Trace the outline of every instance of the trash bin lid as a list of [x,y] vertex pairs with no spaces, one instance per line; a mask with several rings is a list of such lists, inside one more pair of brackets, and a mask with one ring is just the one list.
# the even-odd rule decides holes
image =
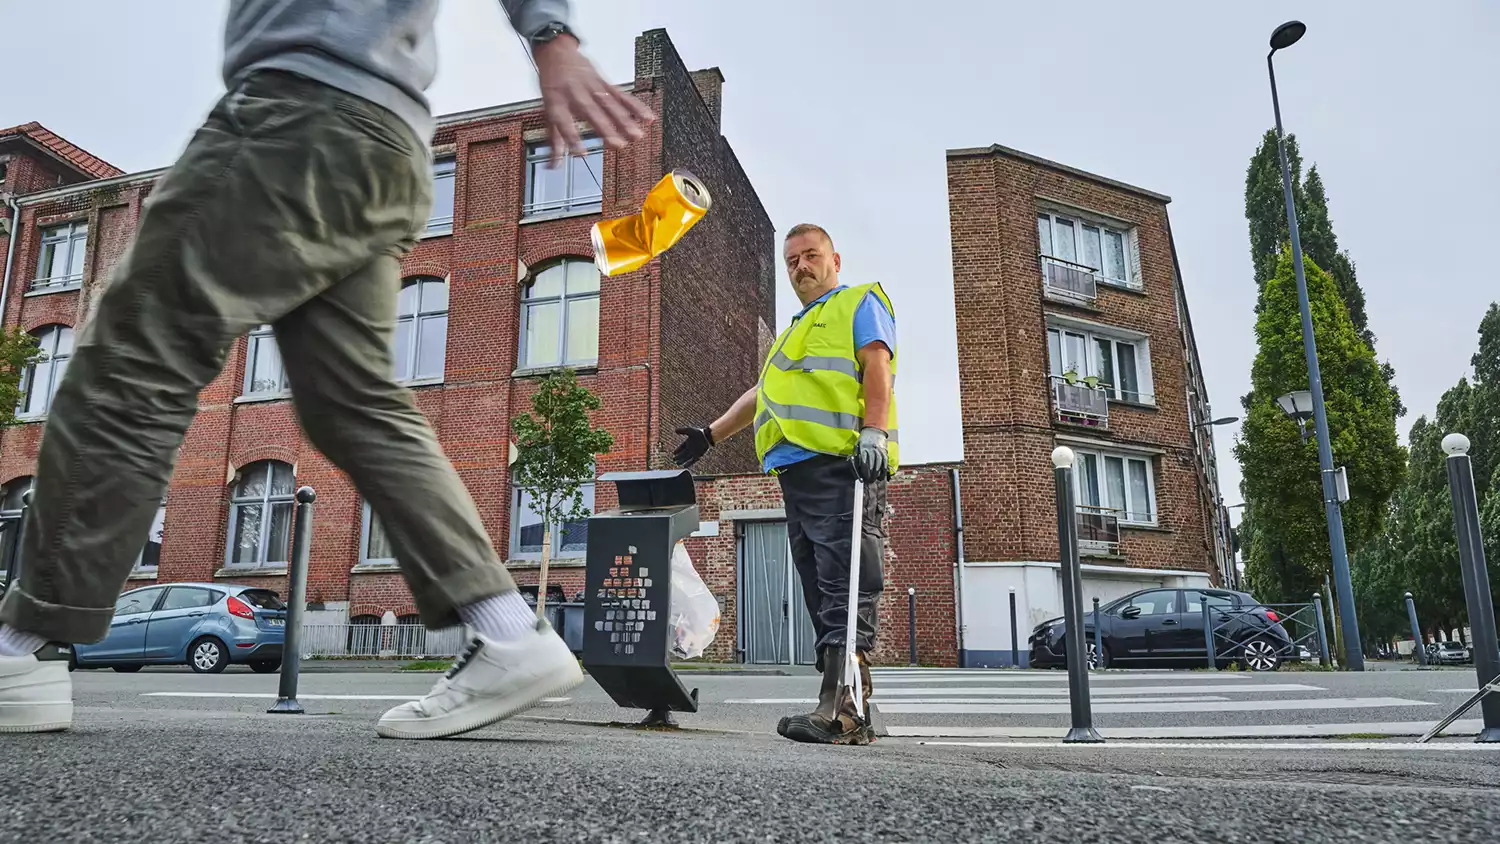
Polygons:
[[624,512],[655,509],[680,508],[696,504],[696,492],[691,472],[683,469],[606,473],[598,477],[599,481],[615,482],[618,495],[619,511]]

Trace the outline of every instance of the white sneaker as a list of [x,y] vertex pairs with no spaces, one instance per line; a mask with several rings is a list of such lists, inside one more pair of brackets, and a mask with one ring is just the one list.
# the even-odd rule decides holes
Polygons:
[[60,660],[39,660],[34,654],[21,657],[0,657],[0,733],[24,733],[61,731],[71,728],[73,714],[72,685],[67,662]]
[[477,633],[452,667],[425,698],[400,705],[388,711],[380,720],[376,731],[385,738],[426,739],[447,737],[486,727],[537,705],[543,698],[569,691],[585,679],[576,658],[547,622],[539,621],[534,630],[512,641],[499,642]]

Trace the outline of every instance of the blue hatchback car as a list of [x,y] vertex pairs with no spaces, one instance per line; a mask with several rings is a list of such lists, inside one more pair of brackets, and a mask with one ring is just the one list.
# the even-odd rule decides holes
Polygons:
[[275,673],[281,666],[287,607],[273,590],[229,584],[176,583],[143,588],[124,593],[117,603],[109,634],[98,643],[74,646],[74,668],[111,668],[120,672],[136,672],[146,665],[190,665],[197,673],[219,673],[231,664],[247,664],[258,673]]

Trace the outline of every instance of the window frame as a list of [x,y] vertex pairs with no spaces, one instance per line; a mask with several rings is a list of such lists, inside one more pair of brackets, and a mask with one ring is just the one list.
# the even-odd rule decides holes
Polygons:
[[[512,484],[509,539],[509,558],[513,560],[540,560],[541,556],[540,548],[534,551],[523,550],[521,543],[521,531],[522,503],[524,494],[520,487]],[[555,561],[561,559],[582,559],[586,554],[586,544],[577,550],[567,551],[556,543],[561,536],[563,527],[567,522],[551,526],[551,535],[554,545],[549,559]],[[592,477],[580,484],[580,492],[587,490],[586,500],[592,511],[596,506],[596,479]]]
[[[1115,514],[1121,526],[1156,527],[1161,523],[1155,478],[1155,455],[1087,448],[1075,448],[1077,470],[1073,473],[1076,506],[1098,509]],[[1132,462],[1143,464],[1145,471],[1148,519],[1132,518],[1138,511],[1133,508],[1130,466]],[[1109,459],[1120,459],[1123,475],[1125,501],[1118,505],[1112,501],[1107,464]],[[1094,478],[1098,485],[1101,504],[1084,504],[1084,467],[1090,464],[1084,456],[1093,458]]]
[[[224,559],[226,568],[241,569],[264,569],[287,568],[290,562],[292,525],[295,520],[295,499],[296,481],[295,466],[276,459],[266,459],[253,462],[240,469],[229,491],[229,511]],[[235,558],[235,538],[242,507],[261,506],[263,514],[255,561],[238,563]],[[273,505],[292,503],[287,530],[286,560],[269,560],[270,535],[273,530]],[[239,498],[235,491],[244,481],[247,472],[259,468],[266,473],[264,492],[257,498]],[[285,466],[292,471],[292,491],[283,495],[272,494],[276,464]]]
[[[586,169],[597,179],[597,193],[578,194],[573,183],[573,161],[578,158],[571,150],[567,151],[559,167],[564,173],[564,199],[537,204],[533,197],[537,182],[536,173],[538,167],[545,167],[550,153],[550,144],[546,140],[529,143],[525,146],[524,167],[524,181],[521,212],[521,219],[544,218],[554,216],[602,212],[604,169],[603,165],[604,145],[602,138],[590,135],[581,139],[588,152],[584,157]],[[597,173],[588,165],[590,158],[598,161]]]
[[[16,413],[18,419],[28,421],[40,420],[48,415],[61,379],[57,374],[59,362],[65,370],[76,347],[77,333],[72,326],[55,322],[36,327],[31,333],[38,340],[39,348],[43,355],[23,370],[18,386],[21,393],[21,401]],[[26,410],[31,403],[32,391],[36,385],[37,371],[44,364],[48,380],[47,395],[40,410]],[[60,339],[64,330],[70,335],[67,353],[58,354],[56,350],[61,344]],[[49,336],[53,339],[49,351],[46,341]]]
[[[434,205],[429,214],[422,238],[447,236],[453,234],[456,211],[456,157],[450,155],[435,159],[432,168],[432,175],[434,199]],[[449,181],[453,186],[449,193],[452,198],[446,214],[440,214],[437,206],[438,186],[439,181]]]
[[[442,383],[446,377],[446,352],[451,310],[451,286],[448,279],[435,276],[417,275],[403,279],[401,294],[414,285],[417,289],[415,310],[407,314],[401,310],[399,295],[395,330],[398,334],[403,323],[409,323],[412,327],[405,361],[396,361],[395,380],[399,383]],[[420,360],[422,329],[425,324],[435,321],[438,317],[442,317],[444,339],[442,359],[439,372],[435,375],[418,375],[416,370]],[[425,284],[440,283],[444,288],[444,304],[442,310],[423,310]]]
[[[264,324],[247,334],[241,399],[264,400],[289,397],[291,390],[285,359],[280,350],[275,335],[274,328],[268,324]],[[272,343],[280,368],[277,390],[252,391],[257,353],[259,345],[266,342]]]
[[[159,572],[160,547],[164,545],[165,524],[167,509],[167,503],[165,498],[159,506],[153,522],[151,531],[137,556],[132,568],[132,574],[155,574]],[[162,538],[158,545],[158,564],[149,566],[145,565],[145,550],[152,542],[152,534],[156,534],[158,522],[161,526],[160,530]]]
[[[567,359],[569,329],[569,303],[595,300],[602,313],[602,287],[603,277],[599,275],[599,284],[593,291],[577,294],[569,294],[567,288],[567,267],[574,263],[582,263],[594,268],[597,275],[597,266],[592,260],[571,256],[563,256],[548,262],[532,275],[522,288],[520,297],[517,359],[521,370],[558,369],[562,368],[583,369],[597,367],[599,354],[598,331],[596,327],[593,356],[588,358]],[[532,307],[557,305],[560,314],[556,359],[540,362],[531,360],[528,355],[527,337]],[[562,279],[559,293],[553,296],[531,297],[537,279],[541,274],[555,269],[562,269]]]
[[373,510],[368,501],[364,501],[362,505],[362,518],[358,565],[362,566],[377,565],[396,565],[397,561],[394,556],[387,558],[371,558],[368,553],[371,530],[378,516]]
[[[1080,380],[1090,376],[1097,377],[1110,402],[1152,407],[1156,406],[1149,337],[1141,333],[1084,323],[1049,318],[1046,325],[1047,337],[1048,375],[1054,379],[1064,377],[1067,354],[1066,340],[1070,336],[1081,337],[1085,347],[1084,372],[1079,373]],[[1120,346],[1131,346],[1135,376],[1135,391],[1127,393],[1120,383]],[[1109,345],[1111,376],[1106,381],[1102,368],[1101,343]],[[1058,341],[1054,347],[1054,335]]]
[[[1044,217],[1049,222],[1048,245],[1041,242],[1040,224],[1038,227],[1038,254],[1042,257],[1093,270],[1096,283],[1139,292],[1144,288],[1132,261],[1137,228],[1121,222],[1107,221],[1083,212],[1043,207],[1035,209],[1035,218],[1039,224]],[[1096,229],[1099,235],[1099,263],[1105,266],[1108,240],[1106,232],[1120,236],[1122,278],[1114,278],[1105,274],[1105,267],[1094,268],[1083,258],[1084,227]],[[1058,242],[1057,231],[1059,218],[1074,226],[1074,257],[1067,258],[1053,253]]]
[[[87,246],[89,223],[87,219],[78,219],[41,228],[37,257],[36,275],[28,289],[34,292],[58,292],[80,289],[87,271]],[[69,272],[62,275],[56,275],[58,249],[53,249],[53,259],[48,269],[48,275],[42,276],[43,260],[49,246],[57,247],[65,244],[66,252],[63,265],[65,269],[72,264],[75,249],[83,251],[77,276]]]

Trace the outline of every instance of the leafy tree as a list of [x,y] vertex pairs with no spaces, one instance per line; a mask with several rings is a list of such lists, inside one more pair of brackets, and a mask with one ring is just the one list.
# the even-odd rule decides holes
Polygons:
[[578,383],[573,371],[565,369],[543,378],[532,400],[533,413],[519,415],[512,420],[512,431],[518,455],[511,467],[511,481],[531,499],[533,510],[544,524],[537,607],[538,618],[544,614],[551,545],[551,525],[588,518],[591,513],[582,500],[581,487],[592,477],[596,455],[608,452],[614,443],[612,435],[591,425],[590,414],[601,407],[600,397]]
[[16,413],[22,398],[20,384],[23,373],[42,356],[36,338],[18,327],[0,331],[0,428],[17,425]]
[[[1294,268],[1288,249],[1283,251],[1276,271],[1263,288],[1256,330],[1259,350],[1252,367],[1252,393],[1245,399],[1246,421],[1233,450],[1243,469],[1242,491],[1247,502],[1253,502],[1256,518],[1246,567],[1262,600],[1304,600],[1320,587],[1331,566],[1316,440],[1303,434],[1275,403],[1276,397],[1308,386]],[[1395,433],[1395,399],[1370,348],[1352,323],[1333,279],[1309,258],[1305,266],[1335,466],[1346,466],[1352,499],[1342,507],[1347,545],[1354,553],[1379,534],[1389,500],[1403,479],[1406,457]]]

